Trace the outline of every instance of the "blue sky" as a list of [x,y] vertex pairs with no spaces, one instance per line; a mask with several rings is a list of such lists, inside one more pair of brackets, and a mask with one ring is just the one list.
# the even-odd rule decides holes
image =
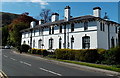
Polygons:
[[64,14],[64,10],[65,6],[69,5],[71,8],[71,15],[74,17],[86,15],[92,15],[93,9],[94,7],[98,6],[102,8],[101,12],[102,16],[101,16],[102,18],[105,14],[103,13],[107,12],[108,17],[109,15],[110,20],[112,20],[116,22],[118,22],[118,2],[42,2],[44,3],[36,2],[2,2],[2,10],[0,10],[0,11],[5,12],[13,13],[17,14],[21,14],[25,12],[29,12],[30,15],[28,16],[33,16],[31,17],[37,18],[39,15],[41,11],[41,9],[51,9],[52,12],[56,12],[59,13],[60,17],[60,19],[63,19]]

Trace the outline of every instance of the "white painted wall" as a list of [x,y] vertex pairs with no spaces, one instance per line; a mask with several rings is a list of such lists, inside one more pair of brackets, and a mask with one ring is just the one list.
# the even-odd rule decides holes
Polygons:
[[[72,34],[74,38],[73,49],[82,49],[82,37],[86,35],[85,34],[88,36],[90,36],[90,49],[101,48],[108,49],[108,26],[105,21],[101,21],[104,23],[105,23],[105,31],[101,31],[100,28],[100,22],[96,21],[90,21],[92,22],[88,22],[88,30],[84,31],[84,23],[76,23],[74,24],[75,28],[73,32],[71,32],[71,24],[67,24],[66,27],[66,48],[68,45],[67,43],[69,42],[69,48],[71,48],[71,40]],[[44,49],[49,49],[49,39],[52,38],[53,38],[53,49],[55,49],[59,48],[59,39],[61,36],[62,40],[62,48],[64,48],[63,44],[64,42],[64,26],[62,26],[62,33],[59,33],[59,28],[60,28],[59,26],[55,26],[54,29],[54,34],[49,34],[49,28],[44,28],[43,32],[44,30],[43,34],[39,34],[39,30],[37,30],[35,31],[35,35],[34,37],[34,32],[31,34],[33,35],[32,40],[32,47],[33,45],[33,41],[34,39],[36,43],[35,44],[35,48],[39,48],[38,43],[38,42],[41,38],[42,41],[42,44],[44,44],[44,48],[43,46]],[[114,37],[115,41],[114,40],[115,44],[116,46],[116,37],[118,40],[118,35],[115,31],[115,25],[114,27],[111,23],[110,28],[110,38]],[[25,40],[27,42],[25,43],[30,45],[30,33],[25,32],[25,33],[22,33],[22,41],[21,43],[22,45]],[[111,45],[111,38],[110,40],[110,47]],[[26,33],[26,37],[24,36],[25,34]],[[29,40],[29,44],[28,42]]]

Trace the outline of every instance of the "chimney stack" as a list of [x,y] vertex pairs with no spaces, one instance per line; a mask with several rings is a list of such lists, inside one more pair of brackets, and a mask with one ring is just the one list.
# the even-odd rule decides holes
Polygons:
[[53,13],[51,19],[52,22],[60,20],[59,19],[59,14],[57,13]]
[[93,9],[93,16],[97,17],[101,17],[101,8],[100,7],[96,7],[94,8]]
[[69,21],[70,19],[70,7],[68,6],[67,5],[64,9],[64,17],[65,21]]
[[34,28],[36,24],[35,20],[34,22],[33,20],[30,24],[30,28]]
[[39,25],[44,24],[44,20],[42,19],[40,20],[39,21]]

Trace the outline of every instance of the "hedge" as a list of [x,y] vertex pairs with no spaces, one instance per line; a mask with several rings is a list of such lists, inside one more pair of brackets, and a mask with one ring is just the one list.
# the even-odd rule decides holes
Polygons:
[[116,48],[112,48],[108,50],[107,51],[104,55],[104,59],[105,58],[103,62],[103,63],[111,65],[120,65],[120,47],[114,47]]
[[35,49],[33,48],[29,50],[29,53],[33,54],[37,54],[45,56],[49,55],[48,54],[47,50],[43,49]]
[[99,55],[96,49],[91,49],[79,50],[65,49],[57,49],[56,48],[55,53],[57,59],[71,60],[75,60],[89,62],[96,62],[96,61],[99,57],[98,58]]

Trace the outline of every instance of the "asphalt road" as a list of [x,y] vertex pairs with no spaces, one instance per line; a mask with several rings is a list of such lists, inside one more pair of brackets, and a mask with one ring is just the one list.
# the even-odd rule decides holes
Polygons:
[[15,53],[11,50],[9,49],[3,49],[2,54],[2,71],[8,75],[9,76],[107,76],[106,74],[98,72],[91,71],[89,70],[79,69],[74,67],[58,64],[59,63],[49,62],[49,61],[37,58],[34,58],[39,56],[29,56],[21,54]]

